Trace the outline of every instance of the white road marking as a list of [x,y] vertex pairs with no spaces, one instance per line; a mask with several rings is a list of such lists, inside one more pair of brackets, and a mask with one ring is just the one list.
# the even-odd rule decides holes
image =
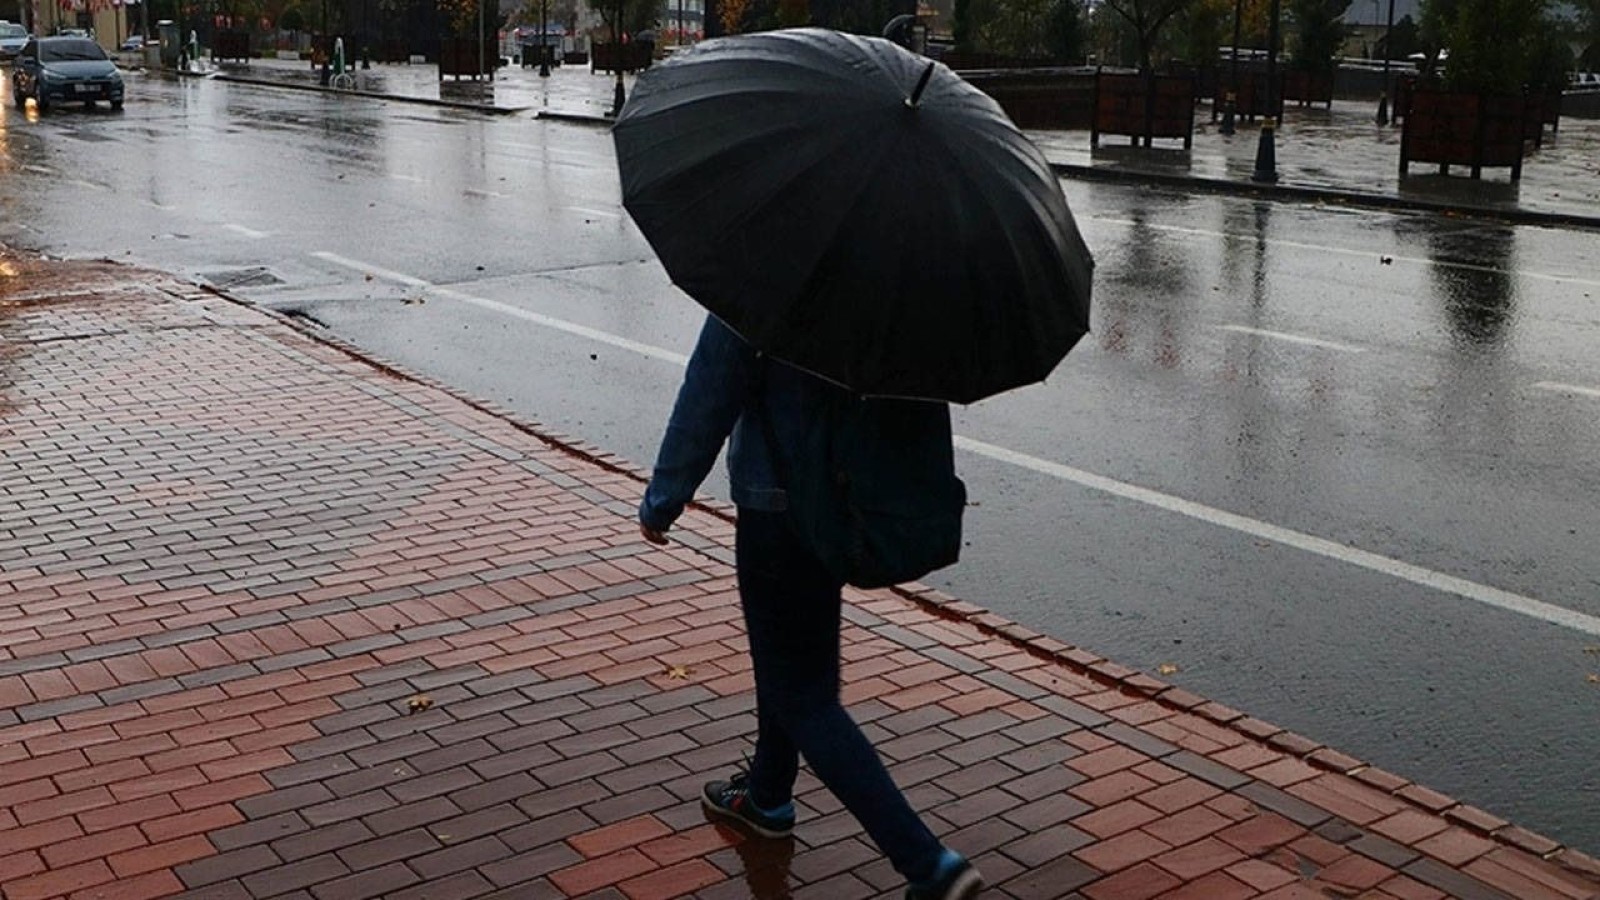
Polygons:
[[556,330],[565,332],[680,366],[687,365],[687,356],[561,319],[544,315],[501,302],[475,296],[449,288],[434,285],[426,281],[326,252],[313,253],[317,258],[380,278],[413,287],[424,289],[430,294],[460,301],[514,317]]
[[1238,325],[1221,325],[1217,327],[1223,330],[1272,338],[1288,342],[1353,353],[1365,352],[1363,348],[1295,334],[1274,331]]
[[387,176],[392,179],[413,183],[424,183],[425,179],[415,176],[393,173],[391,173]]
[[566,206],[561,208],[585,215],[616,219],[621,219],[621,214],[616,212],[599,210],[584,207],[572,206]]
[[1370,259],[1381,257],[1393,261],[1428,266],[1435,266],[1543,280],[1559,283],[1593,287],[1600,287],[1600,281],[1528,270],[1511,270],[1488,266],[1452,261],[1396,255],[1380,251],[1354,249],[1314,244],[1274,238],[1259,238],[1253,235],[1223,232],[1197,228],[1136,222],[1130,220],[1090,216],[1085,218],[1116,225],[1135,226],[1152,230],[1245,241],[1257,241],[1266,244],[1325,253],[1333,253]]
[[[1571,610],[1533,598],[1456,577],[1296,531],[963,436],[954,437],[955,446],[963,451],[1159,509],[1477,602],[1481,604],[1600,637],[1600,618]],[[414,277],[327,252],[315,252],[312,256],[356,271],[505,314],[540,325],[681,366],[687,365],[687,356],[574,323],[432,284]]]
[[489,198],[503,198],[510,195],[476,188],[466,188],[462,190],[465,195]]
[[226,223],[224,227],[249,238],[256,239],[262,239],[270,236],[268,232],[258,231],[238,224],[230,223]]
[[1590,387],[1548,381],[1535,383],[1533,387],[1544,390],[1600,398],[1600,388]]
[[1451,593],[1476,602],[1600,637],[1600,618],[1580,613],[1546,602],[1416,566],[1398,560],[1127,483],[962,436],[955,437],[955,446],[968,452],[1204,522],[1447,593]]

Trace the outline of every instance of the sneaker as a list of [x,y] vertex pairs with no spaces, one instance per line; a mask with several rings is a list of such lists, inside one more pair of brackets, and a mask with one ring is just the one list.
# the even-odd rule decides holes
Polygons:
[[985,885],[981,874],[964,857],[947,850],[945,858],[941,862],[941,874],[928,883],[908,885],[905,894],[905,900],[972,900]]
[[768,838],[785,838],[792,835],[795,819],[792,802],[776,810],[761,810],[750,798],[747,773],[736,773],[730,780],[719,780],[706,783],[702,793],[702,806],[712,814],[741,823],[757,835]]

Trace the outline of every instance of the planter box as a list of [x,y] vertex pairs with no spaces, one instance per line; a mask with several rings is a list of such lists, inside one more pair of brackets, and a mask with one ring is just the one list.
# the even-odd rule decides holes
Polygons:
[[249,36],[248,32],[218,31],[212,36],[211,56],[214,61],[232,60],[243,62],[248,62],[250,58]]
[[649,42],[634,42],[621,45],[620,54],[615,43],[595,43],[592,48],[591,71],[616,72],[620,66],[622,72],[634,72],[648,67],[652,60],[654,44]]
[[1535,148],[1542,148],[1543,135],[1545,126],[1549,125],[1553,134],[1558,129],[1562,98],[1561,92],[1529,92],[1526,97],[1528,107],[1526,113],[1524,138],[1534,142]]
[[1305,106],[1315,103],[1320,103],[1331,109],[1334,91],[1334,77],[1332,72],[1325,73],[1291,70],[1284,73],[1281,98],[1285,101],[1293,101]]
[[[1250,122],[1259,117],[1272,116],[1281,120],[1284,103],[1284,73],[1279,72],[1277,77],[1278,87],[1275,98],[1275,102],[1269,111],[1268,102],[1267,78],[1264,71],[1248,71],[1242,65],[1238,75],[1238,84],[1234,108],[1236,117]],[[1233,76],[1228,66],[1224,65],[1219,71],[1219,82],[1217,100],[1213,105],[1213,119],[1220,110],[1223,98],[1233,85]]]
[[1100,134],[1128,135],[1135,146],[1150,146],[1154,138],[1182,139],[1185,150],[1192,148],[1194,111],[1194,85],[1192,77],[1172,75],[1101,73],[1096,76],[1093,120],[1091,126],[1091,146],[1098,147]]
[[1524,96],[1511,94],[1496,95],[1445,91],[1418,88],[1411,92],[1403,127],[1400,158],[1400,176],[1406,176],[1411,162],[1439,164],[1441,174],[1447,174],[1451,165],[1469,165],[1472,179],[1480,178],[1484,167],[1510,167],[1513,182],[1520,179],[1529,103]]
[[[492,79],[497,59],[497,49],[488,42],[482,42],[473,38],[444,38],[440,40],[438,61],[440,77],[450,76],[458,78],[465,76],[474,80],[486,76]],[[480,51],[482,62],[480,66]]]
[[963,78],[998,102],[1005,113],[1020,129],[1077,129],[1090,127],[1093,119],[1095,75],[1089,72],[1054,68],[1050,69],[1011,69],[962,72]]

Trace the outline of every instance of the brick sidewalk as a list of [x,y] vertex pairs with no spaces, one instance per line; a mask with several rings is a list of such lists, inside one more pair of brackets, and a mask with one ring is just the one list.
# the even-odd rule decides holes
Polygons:
[[[282,319],[156,276],[100,264],[46,264],[0,255],[0,388],[0,890],[5,898],[435,898],[898,897],[899,883],[847,814],[812,780],[803,780],[796,839],[748,842],[706,821],[695,800],[700,782],[737,764],[753,731],[752,696],[730,567],[728,510],[691,510],[666,550],[639,541],[632,514],[642,483],[625,464],[304,334]],[[1329,749],[933,592],[854,594],[845,634],[847,699],[932,825],[978,862],[1000,898],[1600,897],[1600,862]]]

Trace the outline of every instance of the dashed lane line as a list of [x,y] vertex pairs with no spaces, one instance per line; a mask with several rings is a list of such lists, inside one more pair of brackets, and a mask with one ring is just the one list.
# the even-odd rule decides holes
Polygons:
[[1087,216],[1091,220],[1115,225],[1134,226],[1151,230],[1243,241],[1255,241],[1271,246],[1279,246],[1322,253],[1329,253],[1366,258],[1380,257],[1391,261],[1426,266],[1436,266],[1485,273],[1528,278],[1578,286],[1600,287],[1600,280],[1526,270],[1513,270],[1490,266],[1455,261],[1406,256],[1368,249],[1356,249],[1308,243],[1276,238],[1265,238],[1252,235],[1181,226],[1155,224],[1107,217]]
[[410,287],[426,289],[430,294],[456,300],[556,330],[561,331],[680,366],[687,365],[687,356],[561,319],[534,312],[509,304],[469,294],[328,252],[318,252],[311,255],[328,262]]
[[1600,388],[1582,386],[1556,382],[1543,381],[1535,383],[1533,387],[1548,391],[1600,398]]
[[1287,342],[1352,353],[1364,352],[1364,348],[1301,335],[1238,325],[1229,324],[1217,326],[1221,330],[1270,338]]
[[[957,434],[954,446],[966,452],[1172,513],[1470,600],[1484,605],[1600,637],[1600,618],[1346,545],[1072,467]],[[473,295],[328,252],[316,252],[314,257],[349,269],[453,299],[680,366],[687,365],[687,356],[584,326]]]

